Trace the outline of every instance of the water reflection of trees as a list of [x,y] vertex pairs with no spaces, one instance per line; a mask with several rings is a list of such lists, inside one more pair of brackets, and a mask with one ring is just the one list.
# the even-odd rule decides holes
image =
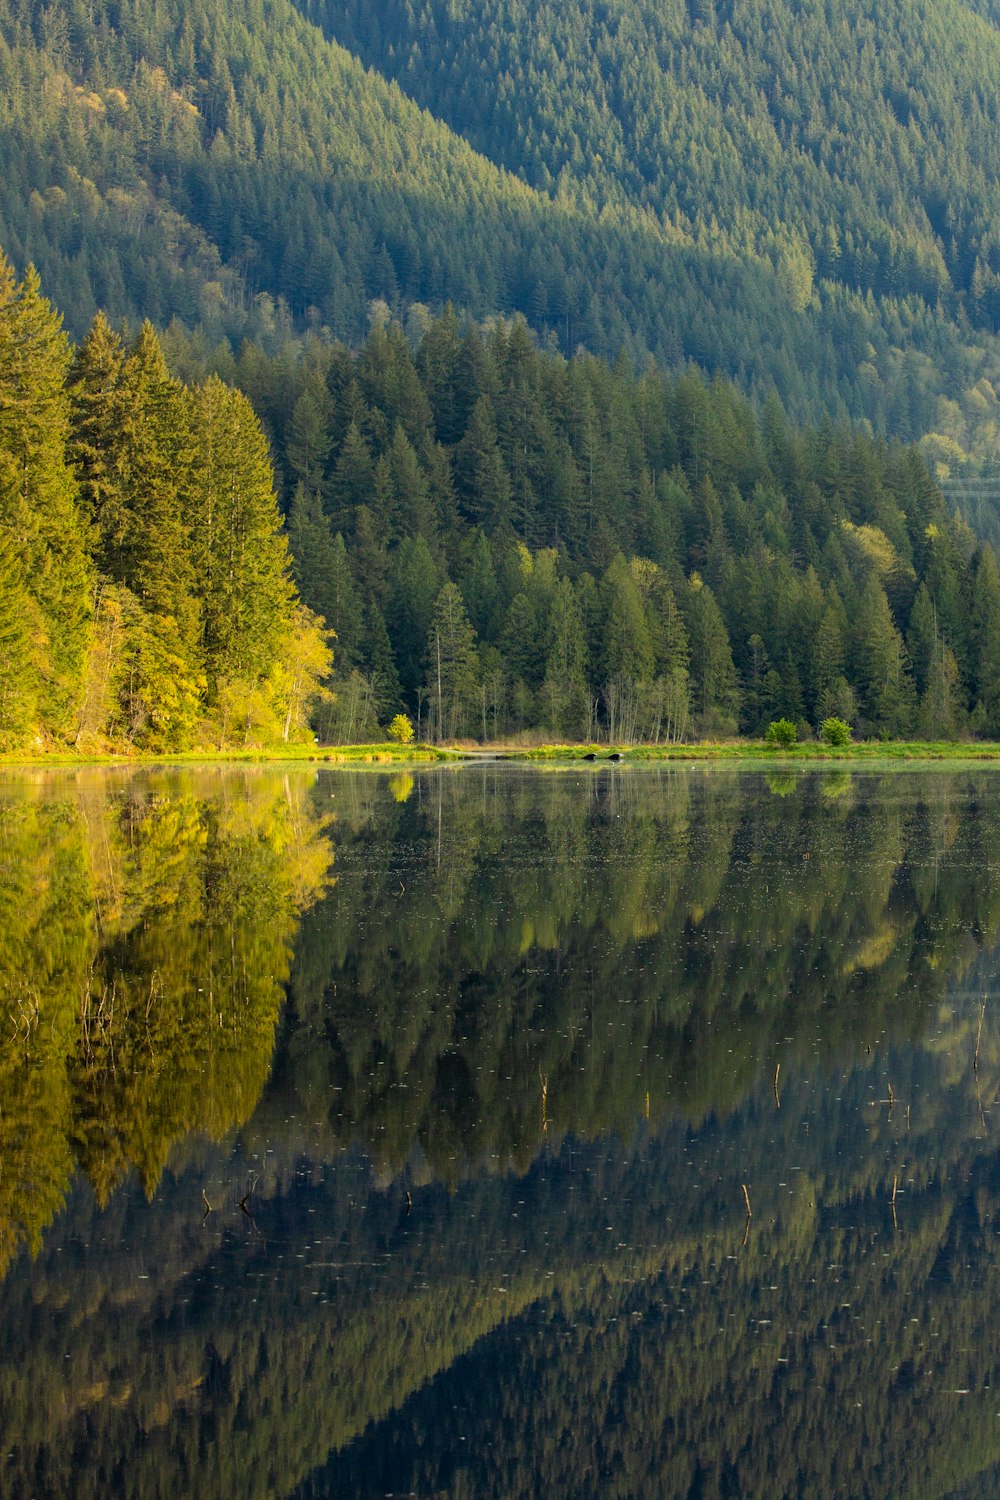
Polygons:
[[[318,803],[336,816],[339,885],[302,918],[277,1074],[243,1135],[249,1149],[269,1147],[252,1226],[237,1207],[251,1162],[217,1158],[167,1177],[145,1215],[121,1192],[100,1218],[83,1193],[47,1236],[38,1262],[0,1287],[0,1444],[6,1493],[239,1496],[433,1493],[492,1495],[943,1495],[1000,1455],[994,1394],[1000,1362],[983,1344],[982,1323],[1000,1290],[994,1231],[1000,1204],[991,1111],[1000,1081],[1000,1015],[986,1014],[976,1074],[971,1065],[1000,912],[981,869],[997,866],[990,778],[805,778],[778,803],[759,780],[725,773],[562,779],[420,776],[403,799],[379,776],[320,779]],[[181,901],[175,896],[141,903],[104,975],[134,974],[134,1034],[144,1025],[151,956],[173,951],[142,937]],[[405,1159],[405,1178],[377,1191],[356,1153],[331,1153],[325,1169],[296,1155],[319,1120],[332,1140],[365,1135],[385,1173]],[[237,881],[262,959],[271,955],[253,870],[276,879],[253,840]],[[321,848],[315,815],[293,790],[294,818],[271,806],[289,850]],[[228,895],[211,909],[213,995],[226,986]],[[82,910],[92,946],[113,929],[111,881]],[[108,1157],[137,1161],[141,1131],[124,1105]],[[207,1076],[224,1131],[226,1053],[208,1050]],[[320,875],[319,859],[291,897],[286,939]],[[85,1065],[75,1041],[66,1089],[72,1115]],[[525,1172],[462,1171],[494,1154]],[[746,1237],[741,1186],[749,1181],[755,1216]],[[209,841],[223,813],[202,793]],[[105,1098],[118,1108],[111,1059],[104,1057]],[[89,825],[129,829],[121,797],[115,815]],[[618,1136],[580,1144],[605,1122],[622,1125]],[[897,1172],[902,1190],[894,1229],[889,1198]],[[956,985],[977,992],[952,1016]],[[108,1246],[105,1256],[76,1253],[79,1241]],[[217,1208],[202,1224],[202,1185]]]
[[11,782],[0,795],[0,996],[6,1032],[0,1047],[0,1272],[23,1241],[37,1248],[41,1231],[62,1202],[74,1165],[84,1168],[102,1203],[131,1168],[152,1192],[174,1142],[194,1130],[218,1139],[250,1115],[267,1077],[295,932],[302,913],[324,890],[332,852],[311,800],[308,776],[194,771],[118,777],[100,773]]
[[417,1144],[433,1170],[446,1175],[492,1157],[526,1164],[545,1136],[592,1135],[679,1109],[693,1122],[744,1099],[762,1068],[790,1070],[802,1056],[853,1059],[859,1046],[919,1035],[934,1002],[1000,934],[1000,887],[978,876],[1000,858],[1000,822],[982,814],[995,783],[987,776],[801,776],[791,796],[771,797],[763,778],[714,769],[560,777],[492,773],[425,776],[402,803],[371,777],[338,781],[332,790],[346,862],[338,888],[304,921],[292,982],[296,1016],[276,1109],[328,1121],[341,1142],[360,1132],[385,1171],[397,1170]]

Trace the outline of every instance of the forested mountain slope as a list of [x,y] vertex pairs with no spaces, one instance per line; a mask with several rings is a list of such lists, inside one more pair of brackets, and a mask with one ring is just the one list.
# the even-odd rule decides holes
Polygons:
[[402,317],[414,303],[452,302],[477,317],[518,310],[565,348],[696,363],[732,375],[751,393],[776,392],[798,418],[866,416],[881,430],[908,438],[939,431],[938,457],[991,452],[996,438],[1000,249],[997,242],[1000,38],[987,18],[944,0],[869,13],[855,0],[835,25],[820,9],[779,6],[657,10],[645,3],[524,9],[498,0],[473,14],[429,3],[417,17],[391,3],[363,11],[339,0],[260,0],[238,8],[229,0],[158,5],[0,0],[0,167],[7,190],[0,202],[0,242],[20,270],[31,258],[78,336],[100,305],[111,316],[203,324],[213,337],[275,336],[313,325],[353,342],[363,334],[368,301],[381,297]]

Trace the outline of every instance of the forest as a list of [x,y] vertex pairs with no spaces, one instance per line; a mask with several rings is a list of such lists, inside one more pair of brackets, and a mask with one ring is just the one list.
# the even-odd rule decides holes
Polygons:
[[369,739],[402,706],[422,736],[499,738],[536,728],[555,738],[668,741],[701,736],[758,735],[783,717],[808,734],[831,715],[865,736],[945,738],[1000,735],[1000,576],[994,554],[945,503],[917,449],[843,426],[793,427],[773,399],[759,412],[729,383],[689,370],[677,376],[539,346],[522,318],[474,324],[450,311],[398,324],[381,308],[360,350],[313,341],[272,357],[246,342],[237,355],[174,329],[165,344],[181,370],[212,369],[247,392],[270,436],[285,500],[294,575],[302,598],[336,633],[334,696],[317,719],[322,740]]
[[265,436],[246,398],[214,377],[191,389],[169,374],[156,333],[148,322],[125,344],[99,314],[81,345],[74,351],[32,268],[20,282],[0,256],[0,748],[133,748],[168,751],[209,744],[287,742],[308,734],[308,707],[331,667],[326,630],[295,594]]
[[419,738],[500,740],[527,731],[565,740],[671,743],[698,737],[757,736],[782,719],[807,736],[832,717],[873,738],[1000,737],[1000,572],[995,555],[946,504],[917,449],[845,427],[794,428],[773,398],[760,413],[730,383],[690,370],[675,376],[539,346],[523,318],[464,321],[450,308],[397,323],[382,304],[360,349],[318,338],[294,341],[273,355],[249,339],[236,352],[176,328],[119,335],[101,313],[74,348],[31,268],[19,282],[6,260],[0,263],[0,732],[5,748],[113,747],[157,751],[280,743],[378,741],[396,714],[410,715]]
[[100,308],[112,322],[180,323],[237,344],[248,334],[274,349],[287,334],[317,330],[355,346],[365,337],[368,303],[382,298],[403,322],[416,305],[439,312],[448,300],[473,320],[518,313],[570,358],[579,346],[612,362],[623,348],[633,362],[722,373],[761,405],[774,392],[795,422],[867,420],[875,432],[924,443],[943,473],[998,460],[1000,245],[996,237],[1000,46],[993,9],[956,0],[853,0],[837,8],[715,0],[526,6],[519,2],[361,6],[348,0],[160,2],[2,0],[0,4],[0,173],[10,189],[0,202],[0,241],[21,275],[31,261],[79,340]]

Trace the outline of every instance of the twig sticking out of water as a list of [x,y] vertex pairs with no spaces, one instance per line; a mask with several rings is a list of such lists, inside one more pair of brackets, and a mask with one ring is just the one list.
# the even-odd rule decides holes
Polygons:
[[890,1203],[891,1207],[894,1231],[898,1231],[897,1215],[896,1210],[896,1199],[898,1183],[898,1176],[894,1176],[893,1187]]
[[986,1008],[986,998],[984,997],[982,1004],[973,1063],[973,1067],[980,1118],[984,1133],[989,1133],[983,1106],[978,1068],[978,1062]]
[[239,1202],[238,1206],[246,1216],[253,1220],[253,1216],[247,1206],[248,1201],[253,1194],[258,1178],[254,1177],[246,1193]]
[[203,1218],[207,1219],[208,1215],[212,1212],[212,1207],[205,1191],[202,1187],[202,1199],[204,1204],[205,1210]]
[[775,1072],[773,1084],[773,1090],[777,1108],[780,1109],[781,1105],[779,1090],[779,1077],[781,1069],[781,1065],[778,1061]]
[[888,1092],[889,1108],[888,1119],[891,1119],[895,1102],[895,1097],[891,1079],[888,1083]]
[[746,1205],[747,1215],[745,1231],[743,1241],[744,1248],[747,1243],[752,1215],[748,1190],[747,1186],[744,1182],[742,1189]]

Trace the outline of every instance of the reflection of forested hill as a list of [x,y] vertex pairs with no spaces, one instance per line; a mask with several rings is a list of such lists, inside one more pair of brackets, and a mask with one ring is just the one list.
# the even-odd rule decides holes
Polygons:
[[775,779],[717,769],[540,776],[501,771],[423,776],[402,804],[375,780],[337,778],[331,783],[340,846],[338,887],[304,920],[290,987],[296,1024],[278,1072],[281,1111],[328,1124],[341,1141],[360,1134],[385,1170],[397,1170],[417,1142],[435,1171],[453,1177],[460,1162],[529,1161],[543,1137],[589,1136],[680,1108],[692,1121],[733,1105],[748,1093],[761,1067],[792,1069],[805,1057],[853,1058],[859,1040],[920,1035],[946,983],[1000,936],[1000,889],[975,875],[1000,859],[1000,828],[991,814],[1000,785],[988,775],[867,777],[827,774]]
[[[20,1088],[48,1067],[58,1150],[79,1152],[100,1195],[108,1186],[82,1149],[103,1121],[117,1171],[157,1161],[178,1130],[161,1090],[191,1110],[188,1124],[218,1135],[241,1116],[220,1113],[229,1070],[266,1071],[283,975],[291,996],[267,1089],[232,1156],[198,1136],[178,1145],[149,1203],[136,1174],[102,1208],[81,1183],[29,1262],[23,1252],[0,1286],[0,1489],[8,1496],[232,1497],[421,1494],[942,1496],[1000,1458],[994,1395],[1000,1367],[983,1322],[1000,1289],[995,1241],[1000,1184],[991,1131],[1000,1081],[1000,1016],[991,1010],[1000,905],[982,871],[997,867],[997,780],[988,774],[767,778],[725,770],[549,775],[500,770],[319,777],[312,790],[281,776],[133,781],[112,796],[11,803],[4,850],[35,821],[46,833],[45,887],[23,884],[27,937],[2,974],[37,973],[64,1007],[91,968],[119,998],[102,1034],[72,1016],[49,1031],[73,1042],[49,1055],[33,1029],[34,1070],[13,1047],[4,1066]],[[179,1006],[175,1096],[153,1064],[175,1032],[141,1029],[159,965],[166,995],[186,995],[193,955],[204,953],[224,1022],[204,1030]],[[88,880],[76,925],[90,944],[82,967],[42,915]],[[333,817],[338,883],[303,916],[288,970],[295,916],[318,891],[330,856],[317,809]],[[204,837],[185,855],[186,790]],[[137,1057],[132,1093],[117,1059]]]
[[36,1247],[41,1230],[60,1206],[74,1166],[83,1167],[103,1202],[131,1168],[152,1192],[174,1142],[199,1129],[216,1139],[251,1114],[267,1075],[299,915],[322,891],[332,852],[308,799],[309,776],[201,772],[120,777],[97,773],[10,779],[0,789],[0,999],[11,1026],[0,1047],[0,1272],[24,1239]]
[[[400,1182],[379,1192],[366,1165],[352,1153],[325,1168],[303,1162],[282,1188],[253,1195],[254,1223],[236,1205],[256,1164],[244,1158],[205,1161],[164,1185],[144,1211],[134,1189],[119,1194],[104,1217],[84,1198],[52,1232],[31,1275],[11,1274],[0,1291],[6,1342],[0,1361],[0,1426],[6,1495],[67,1494],[88,1495],[224,1497],[305,1494],[463,1493],[454,1458],[471,1441],[465,1494],[686,1494],[699,1470],[706,1494],[941,1495],[974,1465],[1000,1460],[991,1385],[1000,1369],[979,1331],[997,1286],[994,1228],[1000,1184],[991,1144],[982,1135],[971,1076],[950,1085],[951,1052],[899,1050],[850,1071],[829,1088],[819,1069],[795,1082],[776,1109],[768,1081],[730,1119],[693,1131],[681,1125],[542,1154],[524,1176],[482,1174],[455,1187],[412,1185],[409,1214]],[[900,1082],[892,1121],[881,1098],[887,1070]],[[747,1240],[740,1182],[749,1179],[754,1211]],[[889,1203],[893,1176],[901,1178],[895,1231]],[[713,1464],[718,1453],[731,1455],[729,1480]],[[201,1185],[216,1208],[202,1224]]]
[[[502,1325],[386,1421],[375,1425],[295,1492],[297,1500],[407,1493],[487,1497],[741,1497],[745,1500],[939,1496],[1000,1460],[994,1386],[1000,1375],[994,1340],[983,1341],[983,1316],[999,1289],[995,1231],[998,1179],[995,1159],[989,1154],[972,1166],[964,1190],[941,1191],[941,1184],[906,1201],[895,1233],[886,1200],[858,1196],[839,1210],[820,1210],[811,1225],[757,1214],[745,1247],[738,1233],[715,1224],[687,1237],[673,1229],[679,1209],[671,1194],[684,1180],[684,1163],[676,1162],[661,1208],[669,1208],[664,1248],[655,1264],[635,1265],[621,1249],[618,1270],[555,1285],[550,1295]],[[749,1119],[738,1131],[746,1146],[763,1144]],[[615,1238],[633,1227],[615,1204]]]

